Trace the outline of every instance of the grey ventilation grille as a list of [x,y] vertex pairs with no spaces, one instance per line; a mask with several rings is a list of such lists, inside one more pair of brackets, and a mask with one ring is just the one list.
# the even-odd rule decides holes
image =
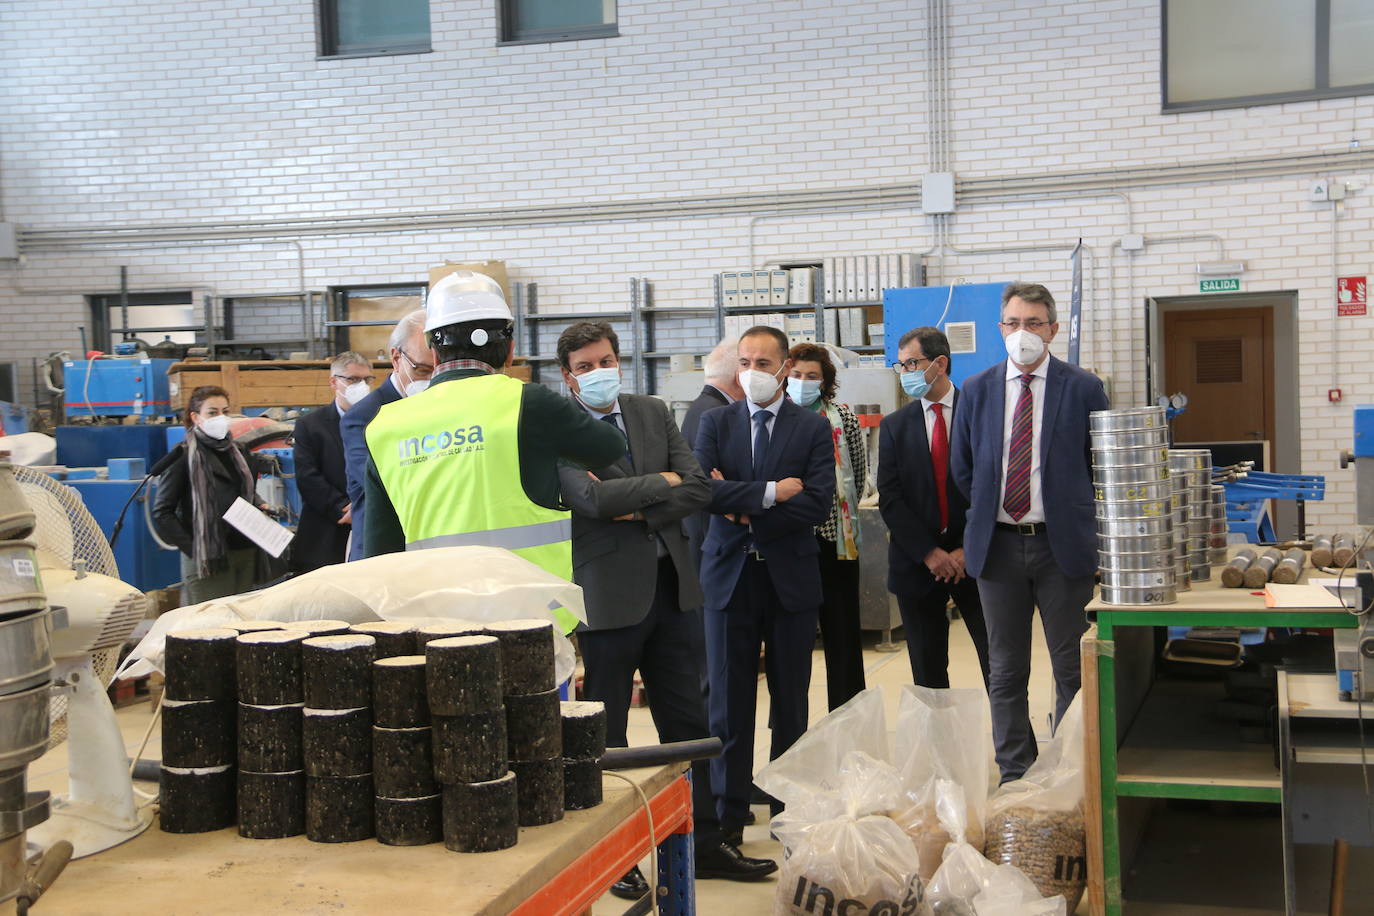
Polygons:
[[945,327],[945,332],[950,346],[951,354],[971,354],[976,352],[976,326],[974,322],[948,322]]

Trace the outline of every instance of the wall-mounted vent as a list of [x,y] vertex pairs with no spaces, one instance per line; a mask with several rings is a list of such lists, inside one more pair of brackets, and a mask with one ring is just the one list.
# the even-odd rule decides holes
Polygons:
[[1243,357],[1242,340],[1238,338],[1196,340],[1195,345],[1195,381],[1200,384],[1213,383],[1239,383],[1243,381]]
[[971,354],[976,352],[976,324],[972,322],[948,322],[945,327],[945,332],[950,346],[951,354]]

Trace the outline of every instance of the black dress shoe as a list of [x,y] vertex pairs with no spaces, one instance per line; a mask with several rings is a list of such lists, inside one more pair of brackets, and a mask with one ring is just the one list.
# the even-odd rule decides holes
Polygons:
[[741,846],[743,842],[743,828],[723,828],[721,832],[721,840],[724,844],[737,847]]
[[637,900],[646,895],[649,891],[648,883],[637,865],[635,866],[610,887],[610,893],[619,898],[629,900]]
[[747,826],[754,825],[757,821],[756,813],[751,810],[746,813],[744,820],[744,824]]
[[700,879],[753,880],[767,876],[777,870],[777,863],[770,859],[747,857],[736,846],[725,841],[712,848],[697,850],[695,863],[696,877]]

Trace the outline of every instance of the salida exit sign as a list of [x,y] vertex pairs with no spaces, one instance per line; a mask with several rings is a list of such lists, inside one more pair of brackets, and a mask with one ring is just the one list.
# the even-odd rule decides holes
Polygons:
[[1227,292],[1240,292],[1240,280],[1237,276],[1229,278],[1220,278],[1204,279],[1200,280],[1200,292],[1204,293]]

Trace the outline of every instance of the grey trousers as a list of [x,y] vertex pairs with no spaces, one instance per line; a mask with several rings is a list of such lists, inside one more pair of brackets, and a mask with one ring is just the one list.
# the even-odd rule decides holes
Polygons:
[[1027,536],[996,527],[978,583],[989,644],[989,693],[996,758],[1003,782],[1020,777],[1037,757],[1038,750],[1029,716],[1027,692],[1031,668],[1032,617],[1038,606],[1046,636],[1056,690],[1055,723],[1059,722],[1080,687],[1080,638],[1088,627],[1084,609],[1093,596],[1093,577],[1066,577],[1053,558],[1046,533]]

